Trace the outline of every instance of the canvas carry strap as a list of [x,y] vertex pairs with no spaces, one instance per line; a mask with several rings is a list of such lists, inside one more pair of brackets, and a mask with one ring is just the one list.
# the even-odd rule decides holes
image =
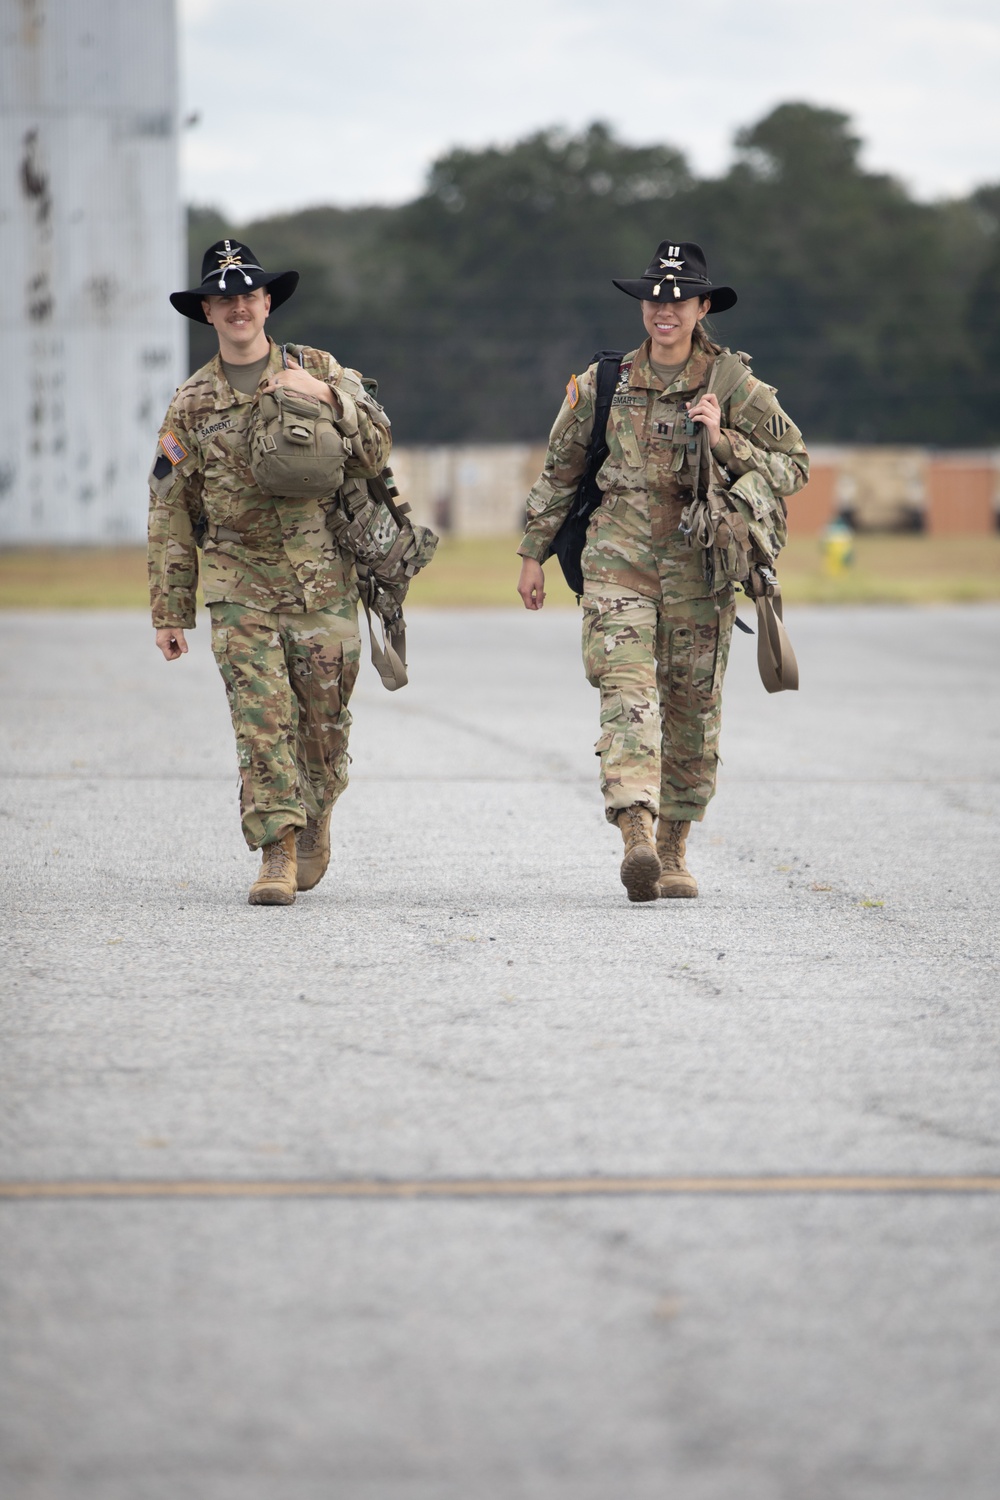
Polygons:
[[799,676],[796,657],[784,625],[780,588],[776,581],[772,584],[766,584],[755,569],[748,580],[747,587],[752,594],[756,608],[758,627],[757,660],[760,679],[769,693],[787,690],[798,690]]
[[[722,407],[748,374],[748,366],[738,354],[723,352],[713,360],[704,394],[714,394]],[[708,500],[713,462],[707,429],[703,423],[698,423],[688,447],[688,462],[691,473],[690,481],[692,493],[696,499],[703,496]]]
[[405,625],[401,617],[396,625],[387,628],[382,620],[382,644],[378,643],[369,600],[362,584],[361,600],[367,619],[370,642],[371,660],[386,690],[394,691],[407,684]]
[[383,476],[381,474],[367,478],[366,482],[371,493],[375,495],[378,500],[386,506],[393,518],[401,529],[405,528],[405,512],[396,504],[392,493]]

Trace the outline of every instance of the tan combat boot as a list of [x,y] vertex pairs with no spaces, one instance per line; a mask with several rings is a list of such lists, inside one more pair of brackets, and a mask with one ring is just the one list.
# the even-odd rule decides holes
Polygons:
[[657,900],[660,864],[653,841],[653,816],[649,809],[637,803],[617,814],[616,821],[623,835],[625,854],[621,867],[621,880],[626,889],[629,900],[635,902]]
[[662,869],[659,884],[659,894],[661,898],[694,898],[699,894],[696,880],[687,868],[685,861],[686,843],[691,823],[660,819],[657,830],[656,847]]
[[330,858],[330,826],[332,806],[318,819],[308,818],[305,828],[297,830],[295,839],[297,859],[297,887],[299,891],[306,891],[316,886],[326,873]]
[[280,905],[294,904],[296,897],[296,858],[295,829],[289,828],[274,842],[263,846],[261,867],[257,879],[251,887],[248,898],[249,904]]

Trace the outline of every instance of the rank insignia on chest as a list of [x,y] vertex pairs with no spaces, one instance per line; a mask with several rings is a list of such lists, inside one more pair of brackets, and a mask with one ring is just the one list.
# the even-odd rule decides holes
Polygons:
[[657,435],[672,438],[675,424],[673,420],[669,421],[657,421],[655,424],[655,431]]
[[580,400],[580,391],[576,375],[574,373],[571,377],[566,387],[566,398],[571,409],[575,410]]
[[168,431],[160,438],[160,446],[172,464],[176,465],[182,462],[187,456],[187,451],[172,433]]
[[764,425],[766,429],[776,441],[780,441],[791,425],[781,412],[774,412]]

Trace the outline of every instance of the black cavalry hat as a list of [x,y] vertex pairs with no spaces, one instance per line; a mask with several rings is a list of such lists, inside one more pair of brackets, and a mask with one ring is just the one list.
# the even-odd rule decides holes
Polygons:
[[693,242],[672,243],[663,241],[640,280],[614,280],[612,284],[635,298],[653,301],[683,300],[694,297],[710,297],[712,314],[730,309],[738,300],[736,292],[729,286],[713,286],[709,280],[704,254],[700,246]]
[[201,307],[202,299],[211,296],[233,296],[260,287],[269,288],[272,310],[288,300],[296,289],[299,279],[298,271],[267,272],[260,265],[247,245],[226,238],[217,242],[206,251],[202,263],[202,283],[200,287],[170,294],[170,301],[176,310],[189,318],[203,323],[207,322]]

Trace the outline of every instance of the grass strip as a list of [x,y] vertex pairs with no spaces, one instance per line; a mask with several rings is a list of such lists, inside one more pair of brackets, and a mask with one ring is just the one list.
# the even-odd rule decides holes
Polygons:
[[[837,578],[825,574],[820,543],[814,538],[793,538],[781,556],[779,570],[785,600],[790,604],[939,604],[1000,601],[1000,535],[946,537],[874,535],[856,537],[854,565]],[[144,548],[138,547],[66,547],[15,547],[0,551],[0,608],[76,609],[148,607]],[[521,607],[515,590],[519,564],[516,536],[443,538],[433,564],[414,580],[408,601],[413,607]],[[547,603],[551,606],[572,606],[575,602],[554,561],[546,565]]]

